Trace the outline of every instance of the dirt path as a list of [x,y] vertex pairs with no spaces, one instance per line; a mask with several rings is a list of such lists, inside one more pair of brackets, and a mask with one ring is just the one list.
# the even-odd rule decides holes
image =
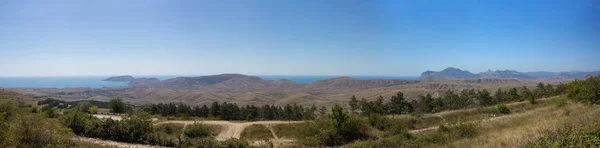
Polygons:
[[[109,115],[97,114],[93,114],[91,115],[100,119],[110,119],[118,121],[122,120],[122,117],[118,115]],[[156,121],[159,119],[155,118],[152,118],[152,121]]]
[[192,124],[196,123],[214,125],[218,125],[223,127],[223,129],[215,139],[219,141],[224,141],[232,138],[236,138],[239,139],[244,129],[248,126],[257,124],[264,125],[288,124],[301,123],[305,122],[303,121],[267,121],[245,122],[241,122],[239,123],[227,121],[163,121],[165,122],[160,122],[155,124],[155,125],[171,123],[183,124],[187,126],[188,124]]

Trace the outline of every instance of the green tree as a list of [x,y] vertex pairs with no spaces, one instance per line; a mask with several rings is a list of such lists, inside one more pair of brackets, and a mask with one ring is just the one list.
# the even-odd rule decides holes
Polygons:
[[561,95],[566,94],[567,86],[567,85],[563,83],[558,83],[560,84],[557,84],[555,88],[553,93],[555,94],[553,95]]
[[568,88],[567,95],[574,100],[590,104],[600,104],[600,75],[598,76],[590,76],[584,80],[576,80],[572,82],[568,85]]
[[521,96],[520,96],[518,91],[517,88],[512,88],[508,91],[507,95],[509,99],[509,100],[513,101],[517,101],[521,99]]
[[333,123],[337,131],[338,130],[339,130],[344,123],[348,120],[349,117],[348,116],[344,111],[343,108],[336,104],[332,109],[332,111],[331,118],[332,118],[334,122]]
[[348,104],[349,104],[349,105],[351,112],[355,114],[358,109],[360,108],[359,103],[359,102],[354,95],[351,98],[351,99]]
[[76,106],[78,109],[84,112],[89,113],[89,110],[92,105],[90,102],[86,101],[81,101],[83,102],[79,102]]
[[507,100],[506,97],[507,99],[506,95],[502,89],[499,89],[495,92],[494,97],[494,102],[503,102]]
[[118,98],[113,99],[109,100],[109,107],[111,111],[111,112],[116,113],[124,113],[125,111],[126,106],[122,99]]
[[490,95],[489,91],[486,90],[486,89],[482,89],[484,90],[478,91],[477,95],[478,93],[479,102],[480,100],[480,105],[484,106],[488,106],[492,105],[496,103]]
[[424,96],[421,95],[419,96],[420,100],[418,103],[418,110],[421,112],[429,113],[434,112],[434,100],[432,96],[429,93]]
[[390,110],[389,112],[392,114],[402,114],[403,112],[407,111],[407,104],[408,104],[405,100],[404,95],[402,92],[398,92],[396,95],[391,97],[390,102],[388,106]]

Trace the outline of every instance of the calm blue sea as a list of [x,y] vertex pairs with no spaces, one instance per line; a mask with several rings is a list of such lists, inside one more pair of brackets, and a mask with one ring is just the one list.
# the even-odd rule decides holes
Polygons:
[[[81,87],[88,87],[95,88],[110,87],[127,86],[127,82],[119,82],[101,81],[104,79],[108,78],[108,76],[76,76],[68,77],[63,77],[0,77],[0,87],[9,88],[21,87],[34,88],[58,88]],[[266,80],[274,80],[287,79],[295,82],[301,84],[306,84],[315,81],[320,80],[324,80],[334,78],[340,76],[297,76],[275,75],[266,75],[262,76],[258,76]],[[414,76],[351,76],[359,80],[374,79],[393,79],[414,80],[418,80],[418,77]],[[164,80],[172,78],[179,77],[180,76],[133,76],[137,78],[140,77],[152,77]]]

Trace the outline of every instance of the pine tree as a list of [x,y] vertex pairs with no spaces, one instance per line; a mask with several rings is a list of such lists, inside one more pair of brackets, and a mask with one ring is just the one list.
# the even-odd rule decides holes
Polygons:
[[389,112],[392,114],[402,114],[405,110],[406,112],[406,106],[407,102],[405,100],[404,95],[402,92],[398,92],[394,97],[393,95],[388,106],[389,108]]
[[357,110],[360,108],[359,103],[359,102],[354,95],[351,98],[351,99],[348,104],[349,104],[350,109],[353,114],[356,114]]
[[513,101],[517,101],[520,100],[521,97],[518,92],[517,88],[511,88],[508,92],[508,96],[509,100]]

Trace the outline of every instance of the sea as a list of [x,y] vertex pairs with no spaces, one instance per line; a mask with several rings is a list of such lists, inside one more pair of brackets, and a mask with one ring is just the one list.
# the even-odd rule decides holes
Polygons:
[[[94,88],[127,86],[127,82],[101,81],[111,76],[57,76],[55,77],[0,77],[0,87],[7,88],[66,88],[85,87]],[[277,80],[286,79],[301,84],[307,84],[315,81],[335,78],[341,76],[328,76],[284,75],[259,75],[260,78],[267,80]],[[418,80],[419,76],[349,76],[359,80],[378,79],[391,79],[414,80]],[[157,78],[163,80],[179,77],[185,77],[183,76],[133,76],[140,79],[140,77]]]

